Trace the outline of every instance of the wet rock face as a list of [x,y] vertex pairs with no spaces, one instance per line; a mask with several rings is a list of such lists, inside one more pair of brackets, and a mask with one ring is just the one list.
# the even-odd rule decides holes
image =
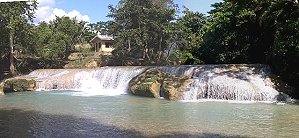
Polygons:
[[288,97],[288,95],[281,92],[275,97],[275,100],[278,102],[291,102],[291,99],[289,95]]
[[0,83],[0,96],[1,96],[5,95],[3,89],[3,83]]
[[14,92],[32,91],[34,91],[36,88],[36,81],[32,79],[24,78],[13,78],[11,79],[5,80],[3,86],[3,90],[5,93]]
[[181,100],[183,93],[188,90],[189,87],[192,82],[192,79],[190,77],[186,76],[174,76],[172,75],[164,79],[163,84],[161,89],[161,93],[162,93],[164,98],[170,100]]
[[190,77],[184,76],[178,76],[172,75],[165,73],[158,69],[150,69],[146,71],[137,76],[130,81],[129,86],[131,93],[134,95],[146,97],[157,98],[164,97],[165,99],[172,100],[180,100],[183,93],[183,92],[187,90],[192,81]]
[[149,69],[137,76],[132,79],[129,83],[129,87],[132,94],[134,95],[146,97],[158,98],[161,97],[160,94],[160,89],[165,73],[161,72],[160,70],[154,69]]
[[161,84],[156,81],[154,82],[143,82],[139,84],[133,85],[131,88],[131,90],[132,94],[145,97],[149,97],[156,98],[160,97],[160,88]]

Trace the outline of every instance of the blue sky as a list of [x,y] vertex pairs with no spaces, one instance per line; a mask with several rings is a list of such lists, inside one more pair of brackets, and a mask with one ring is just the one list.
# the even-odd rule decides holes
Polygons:
[[[38,10],[36,14],[37,18],[36,18],[35,22],[43,21],[47,21],[51,20],[55,18],[55,14],[57,16],[66,16],[75,17],[75,15],[77,19],[82,20],[88,21],[92,23],[100,21],[106,21],[110,19],[106,17],[109,11],[108,6],[110,4],[115,5],[113,6],[118,5],[117,4],[119,0],[64,0],[39,0],[37,1],[41,4],[38,6]],[[223,0],[174,0],[174,3],[179,5],[181,11],[183,5],[193,11],[198,11],[202,13],[205,13],[211,9],[210,5],[216,2],[219,2]]]

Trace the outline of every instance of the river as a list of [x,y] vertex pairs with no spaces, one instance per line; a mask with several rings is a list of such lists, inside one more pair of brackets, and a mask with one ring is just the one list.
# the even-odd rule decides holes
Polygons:
[[299,137],[299,105],[261,103],[257,102],[250,103],[246,102],[237,102],[223,101],[219,102],[211,101],[184,102],[180,101],[171,101],[160,99],[143,98],[129,95],[128,94],[112,96],[92,95],[85,92],[67,91],[49,91],[45,92],[25,92],[9,94],[0,98],[0,137],[272,137]]

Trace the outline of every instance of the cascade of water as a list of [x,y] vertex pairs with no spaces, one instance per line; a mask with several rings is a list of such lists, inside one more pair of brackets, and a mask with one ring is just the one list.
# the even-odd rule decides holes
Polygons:
[[178,76],[182,75],[187,76],[192,76],[194,71],[195,68],[196,70],[196,67],[194,66],[178,66],[176,67],[159,67],[163,72],[168,73],[174,75],[180,75]]
[[[213,99],[223,100],[256,101],[273,101],[278,94],[278,92],[274,89],[274,85],[269,77],[270,70],[268,66],[258,65],[200,65],[198,66],[189,66],[167,67],[150,67],[151,68],[157,68],[167,73],[174,75],[181,75],[190,76],[193,81],[188,88],[182,95],[181,99],[186,100]],[[31,77],[35,77],[37,81],[37,86],[39,90],[51,90],[55,89],[60,90],[73,90],[84,91],[91,95],[100,93],[106,95],[117,95],[126,93],[129,81],[143,71],[148,67],[103,67],[98,69],[65,69],[43,70],[36,70],[26,76]]]
[[252,101],[273,101],[278,93],[273,87],[275,86],[271,82],[269,77],[269,70],[267,66],[251,66],[237,65],[226,66],[228,65],[208,65],[206,66],[201,66],[195,69],[193,67],[193,83],[189,86],[189,90],[184,93],[182,99],[185,100],[211,99],[225,100]]
[[[37,81],[37,86],[38,90],[73,90],[93,92],[98,94],[105,91],[104,95],[108,94],[109,95],[115,95],[122,94],[126,93],[129,81],[145,69],[144,67],[103,67],[98,69],[60,69],[38,70],[34,71],[26,76],[30,77],[34,77]],[[115,91],[108,91],[113,90]]]
[[43,70],[36,70],[30,73],[27,77],[34,77],[37,82],[37,89],[40,90],[46,90],[59,89],[63,90],[66,89],[70,89],[74,88],[73,86],[73,82],[72,75],[70,74],[74,74],[80,71],[81,70],[75,69],[69,69],[71,70],[65,69],[45,69]]
[[138,67],[104,67],[97,70],[92,71],[88,72],[85,71],[80,73],[77,73],[74,78],[76,84],[76,88],[82,91],[88,91],[90,95],[91,94],[98,91],[103,91],[103,90],[107,93],[104,95],[117,95],[126,93],[128,88],[128,84],[131,79],[136,76],[146,68]]

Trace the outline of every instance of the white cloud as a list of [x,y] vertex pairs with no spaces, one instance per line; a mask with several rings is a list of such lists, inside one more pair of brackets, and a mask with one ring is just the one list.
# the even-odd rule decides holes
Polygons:
[[48,22],[56,18],[56,16],[60,17],[65,16],[72,18],[76,18],[78,20],[82,20],[88,22],[89,22],[89,16],[87,15],[82,15],[79,11],[75,10],[73,10],[69,12],[64,11],[63,9],[55,8],[55,0],[37,0],[38,4],[39,2],[36,13],[36,17],[34,21],[36,23],[38,23],[42,21]]
[[43,7],[50,6],[54,6],[55,4],[55,0],[38,0],[36,1],[40,4],[37,6]]
[[82,14],[78,11],[76,10],[72,10],[74,11],[71,11],[65,15],[71,18],[76,18],[78,20],[89,21],[89,16],[87,15],[80,15]]
[[55,17],[55,15],[59,17],[66,16],[67,14],[64,10],[56,8],[54,8],[52,15],[53,16]]
[[91,21],[90,20],[88,15],[84,15],[83,17],[82,15],[82,20],[87,22]]

